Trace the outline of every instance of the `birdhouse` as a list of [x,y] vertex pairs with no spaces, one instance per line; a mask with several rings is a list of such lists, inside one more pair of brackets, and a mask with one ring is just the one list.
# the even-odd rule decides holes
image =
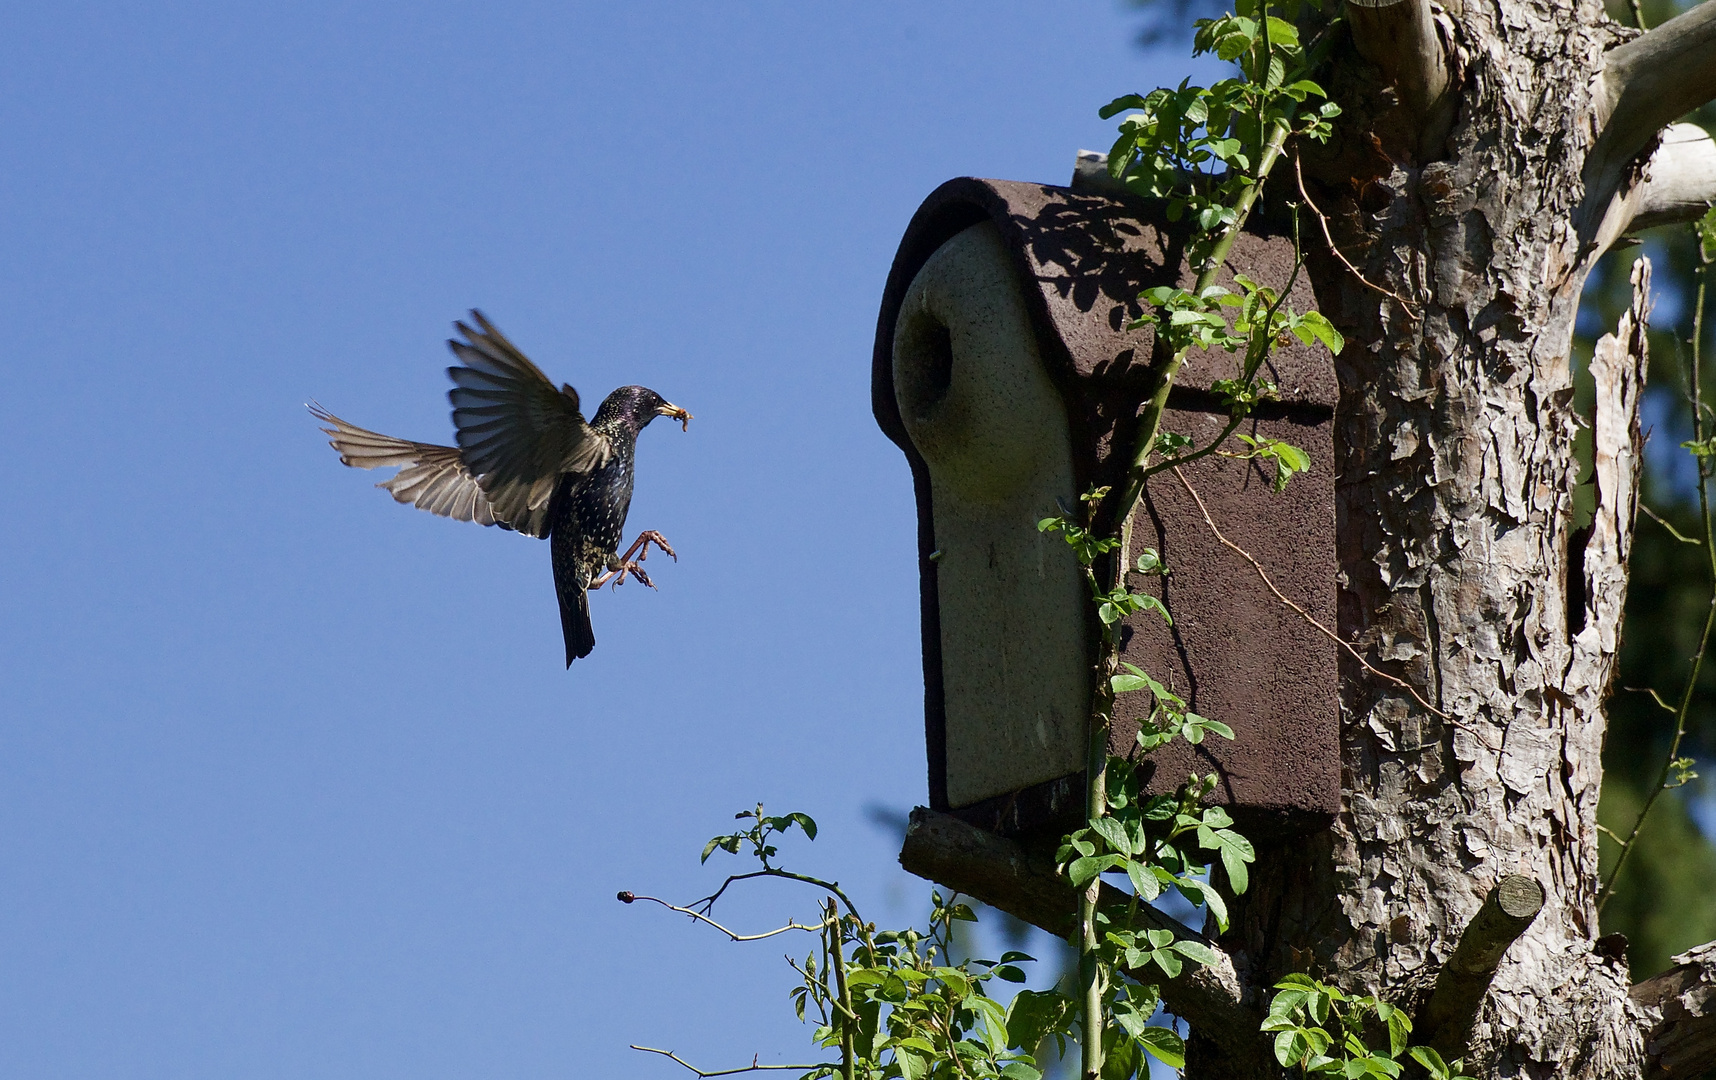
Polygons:
[[[1131,329],[1143,288],[1192,282],[1183,258],[1188,233],[1149,204],[1115,193],[1021,183],[958,178],[938,188],[915,214],[898,249],[883,297],[874,352],[873,405],[879,424],[910,462],[916,493],[930,805],[1008,835],[1065,825],[1083,817],[1084,743],[1099,629],[1073,550],[1036,524],[1093,486],[1120,483],[1148,387],[1151,329]],[[1165,602],[1173,623],[1143,611],[1123,624],[1121,654],[1184,698],[1192,710],[1233,727],[1235,741],[1176,742],[1149,757],[1154,788],[1169,791],[1193,772],[1219,774],[1215,797],[1257,835],[1324,828],[1340,805],[1336,644],[1306,619],[1335,626],[1336,578],[1332,420],[1337,388],[1330,355],[1296,343],[1273,352],[1267,376],[1280,391],[1239,429],[1252,437],[1284,439],[1308,453],[1312,468],[1277,494],[1270,463],[1213,455],[1152,477],[1135,518],[1133,549],[1156,548],[1168,569],[1166,576],[1130,579]],[[1170,397],[1162,428],[1205,445],[1230,418],[1210,385],[1235,373],[1228,353],[1190,354]],[[1237,240],[1227,270],[1279,288],[1293,275],[1293,240],[1254,226]],[[1149,694],[1121,695],[1110,749],[1128,755]],[[1302,272],[1288,301],[1299,311],[1316,306]],[[1258,564],[1221,543],[1217,529]]]

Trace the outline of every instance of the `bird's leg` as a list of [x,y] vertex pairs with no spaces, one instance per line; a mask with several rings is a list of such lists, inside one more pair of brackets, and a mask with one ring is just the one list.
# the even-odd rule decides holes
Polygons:
[[677,561],[676,553],[659,532],[652,530],[644,530],[638,537],[622,559],[628,559],[635,551],[640,562],[647,558],[649,544],[653,543],[661,550]]
[[653,543],[677,562],[677,555],[659,532],[645,529],[623,555],[609,557],[607,572],[587,586],[593,591],[612,581],[615,588],[623,582],[628,574],[649,587],[656,588],[640,565],[647,557],[649,544]]

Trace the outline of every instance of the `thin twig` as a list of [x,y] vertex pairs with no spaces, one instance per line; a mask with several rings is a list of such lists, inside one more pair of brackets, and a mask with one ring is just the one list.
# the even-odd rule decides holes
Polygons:
[[709,896],[692,903],[705,914],[712,910],[714,904],[730,885],[738,881],[764,877],[771,877],[802,882],[824,889],[834,894],[845,904],[847,911],[861,922],[864,922],[849,897],[834,883],[813,877],[766,866],[763,870],[739,874],[729,875],[720,888]]
[[1415,310],[1413,302],[1387,289],[1372,282],[1347,258],[1333,239],[1328,221],[1309,194],[1302,176],[1300,157],[1296,153],[1294,161],[1294,170],[1299,189],[1306,204],[1317,218],[1330,249],[1340,261],[1361,283],[1375,291],[1392,298],[1404,306],[1405,312],[1414,322],[1421,321]]
[[825,1068],[834,1069],[839,1067],[831,1063],[760,1065],[755,1057],[751,1066],[709,1071],[701,1070],[669,1051],[632,1044],[630,1048],[635,1050],[664,1056],[683,1066],[701,1078],[724,1076],[757,1071],[776,1070],[801,1070],[806,1071]]
[[1701,544],[1700,540],[1682,535],[1673,525],[1658,514],[1641,501],[1638,504],[1638,508],[1668,531],[1674,539],[1682,543],[1696,546]]
[[[1166,457],[1143,470],[1141,476],[1146,480],[1157,473],[1180,465],[1184,465],[1213,454],[1226,454],[1218,449],[1246,418],[1243,414],[1232,418],[1220,434],[1204,447],[1178,456]],[[1125,557],[1131,557],[1129,551]]]
[[1637,28],[1642,31],[1648,29],[1644,17],[1640,0],[1629,0],[1631,11]]
[[1657,705],[1664,710],[1672,714],[1677,712],[1674,706],[1665,701],[1654,688],[1643,688],[1627,686],[1622,689],[1632,692],[1646,693],[1651,696]]
[[802,925],[790,920],[787,925],[762,933],[745,935],[736,933],[704,914],[689,907],[680,906],[652,896],[627,893],[631,898],[627,903],[645,900],[656,903],[675,912],[684,914],[717,930],[736,942],[763,940],[784,933],[795,931],[821,931],[826,924]]
[[1246,560],[1253,568],[1266,586],[1280,602],[1296,613],[1312,626],[1344,649],[1371,674],[1406,691],[1422,706],[1432,714],[1458,727],[1465,726],[1431,704],[1410,684],[1373,666],[1351,645],[1342,639],[1303,608],[1283,594],[1275,585],[1257,559],[1226,537],[1213,520],[1201,498],[1185,478],[1182,471],[1176,467],[1172,472],[1195,502],[1206,523],[1219,542]]

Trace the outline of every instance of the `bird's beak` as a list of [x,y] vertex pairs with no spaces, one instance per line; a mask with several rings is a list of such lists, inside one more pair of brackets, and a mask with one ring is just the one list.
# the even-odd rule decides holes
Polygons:
[[680,420],[682,424],[682,431],[688,430],[688,421],[694,417],[687,410],[668,403],[664,403],[656,408],[657,414]]

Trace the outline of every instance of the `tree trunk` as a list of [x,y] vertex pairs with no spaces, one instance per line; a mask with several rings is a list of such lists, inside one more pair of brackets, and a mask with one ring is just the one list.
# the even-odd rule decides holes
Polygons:
[[[1321,309],[1347,334],[1336,427],[1341,633],[1379,666],[1409,681],[1443,717],[1347,661],[1342,686],[1343,813],[1318,843],[1285,845],[1264,855],[1225,944],[1254,987],[1299,970],[1415,1008],[1422,1028],[1429,989],[1494,885],[1507,874],[1534,878],[1548,893],[1542,910],[1495,971],[1462,1054],[1476,1076],[1605,1077],[1640,1074],[1646,1050],[1624,965],[1597,952],[1598,805],[1606,696],[1615,659],[1634,511],[1647,268],[1635,277],[1636,309],[1591,365],[1598,385],[1596,417],[1575,413],[1571,345],[1580,291],[1600,249],[1595,228],[1607,199],[1587,197],[1587,158],[1605,119],[1592,74],[1629,34],[1603,17],[1601,5],[1494,0],[1451,7],[1439,21],[1456,100],[1446,138],[1425,146],[1426,114],[1380,88],[1388,78],[1354,52],[1338,62],[1330,86],[1347,111],[1339,140],[1306,162],[1336,244],[1370,284],[1325,251],[1310,265]],[[1595,426],[1597,514],[1589,533],[1574,534],[1575,429]],[[1226,1076],[1224,1035],[1198,1033],[1199,1076]]]
[[[1596,260],[1631,228],[1694,219],[1716,200],[1716,144],[1673,120],[1716,95],[1716,0],[1642,35],[1607,19],[1598,0],[1351,0],[1324,82],[1344,110],[1329,146],[1302,146],[1305,192],[1285,168],[1270,200],[1311,201],[1328,229],[1306,228],[1308,264],[1320,308],[1345,334],[1335,432],[1340,634],[1372,665],[1411,686],[1405,691],[1344,656],[1341,683],[1342,810],[1329,831],[1262,850],[1210,972],[1168,980],[1163,1000],[1193,1021],[1187,1075],[1204,1080],[1280,1075],[1258,1026],[1278,979],[1296,971],[1408,1008],[1423,1042],[1482,1077],[1695,1076],[1716,1065],[1716,943],[1682,955],[1673,971],[1631,988],[1623,959],[1598,938],[1598,807],[1606,702],[1616,658],[1636,500],[1650,266],[1634,264],[1632,307],[1593,357],[1594,415],[1576,411],[1571,346],[1581,289]],[[1018,845],[920,810],[901,857],[907,867],[1046,927],[1062,929],[1071,907],[1046,866]],[[1574,434],[1592,428],[1595,516],[1576,530]]]

